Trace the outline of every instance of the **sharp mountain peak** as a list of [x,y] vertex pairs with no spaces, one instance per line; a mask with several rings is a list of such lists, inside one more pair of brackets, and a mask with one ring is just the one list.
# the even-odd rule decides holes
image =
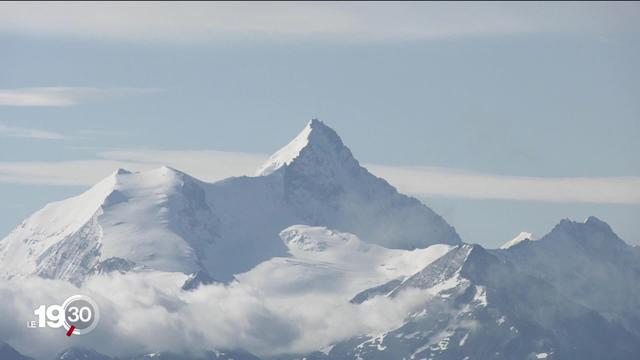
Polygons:
[[274,153],[257,171],[257,175],[262,176],[268,175],[290,165],[299,158],[306,156],[314,156],[322,158],[349,158],[355,161],[349,149],[345,146],[340,137],[333,129],[320,120],[312,118],[298,135],[286,145]]

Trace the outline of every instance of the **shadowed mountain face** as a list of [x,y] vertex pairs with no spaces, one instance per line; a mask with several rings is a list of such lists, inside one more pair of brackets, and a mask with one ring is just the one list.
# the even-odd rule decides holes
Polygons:
[[[276,156],[285,152],[290,158],[270,159],[265,167],[271,170],[273,175],[282,176],[285,201],[293,207],[296,213],[304,219],[306,224],[327,226],[339,230],[353,233],[369,242],[390,248],[407,249],[422,248],[436,243],[457,244],[460,240],[454,229],[446,223],[444,219],[415,199],[399,193],[383,179],[374,176],[359,164],[334,130],[314,119],[299,136],[308,136],[307,144],[296,153],[291,144],[277,152]],[[297,138],[291,143],[295,145],[303,142]],[[274,163],[282,166],[269,165]]]
[[[327,359],[389,359],[393,358],[470,359],[634,359],[640,354],[640,337],[631,324],[618,317],[623,314],[636,316],[640,313],[638,309],[627,309],[613,317],[610,309],[600,310],[584,305],[591,303],[590,298],[601,296],[598,290],[582,293],[587,298],[575,298],[567,295],[575,289],[558,287],[562,276],[552,277],[551,270],[533,271],[519,262],[522,258],[503,253],[495,254],[477,245],[462,245],[455,248],[417,273],[398,284],[396,280],[377,287],[385,289],[387,296],[394,297],[410,289],[425,289],[428,293],[421,309],[411,314],[402,326],[389,332],[370,337],[364,336],[334,345]],[[626,246],[628,253],[631,248],[622,243],[600,223],[601,234],[592,228],[594,219],[583,224],[562,222],[559,227],[569,226],[572,235],[591,238],[565,245],[565,250],[577,252],[595,244],[603,251],[602,245],[609,251],[620,245]],[[625,272],[627,264],[611,264],[609,254],[590,258],[591,264],[596,267],[611,266],[613,273]],[[638,290],[640,277],[635,274],[635,283],[624,283],[634,288],[612,296],[625,297]],[[541,244],[532,243],[527,246],[540,246],[556,236],[557,227]],[[555,262],[562,262],[560,254],[556,254]],[[524,258],[528,254],[526,250],[521,250]],[[613,282],[625,281],[620,279],[609,279]],[[593,248],[586,253],[594,255]],[[548,276],[557,280],[548,281]],[[601,242],[612,242],[608,246]]]
[[496,255],[509,260],[525,271],[552,284],[560,293],[580,304],[599,312],[608,319],[623,324],[628,330],[640,335],[640,257],[633,247],[629,246],[614,233],[608,224],[594,217],[590,217],[584,222],[562,221],[548,234],[539,240],[531,242],[524,242],[505,250],[496,251]]

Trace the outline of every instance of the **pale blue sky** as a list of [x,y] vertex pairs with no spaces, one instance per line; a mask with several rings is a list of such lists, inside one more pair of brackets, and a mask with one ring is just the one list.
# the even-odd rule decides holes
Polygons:
[[[161,162],[156,153],[152,160],[104,154],[111,151],[206,150],[256,154],[256,160],[285,144],[314,116],[333,126],[361,162],[407,169],[418,166],[456,171],[501,181],[526,177],[533,182],[562,178],[570,182],[578,178],[597,181],[573,197],[559,191],[559,201],[550,201],[550,190],[524,197],[499,185],[486,192],[455,188],[444,193],[411,176],[413,192],[455,225],[465,241],[497,246],[524,230],[541,236],[563,217],[581,219],[593,213],[609,223],[627,242],[640,243],[638,180],[640,176],[640,41],[639,4],[429,4],[329,4],[306,4],[140,5],[136,9],[113,5],[0,5],[0,238],[45,203],[78,193],[121,162]],[[217,163],[183,166],[205,179]],[[182,168],[184,153],[173,154],[171,165]],[[250,172],[251,162],[224,171]],[[69,167],[68,160],[85,160]]]

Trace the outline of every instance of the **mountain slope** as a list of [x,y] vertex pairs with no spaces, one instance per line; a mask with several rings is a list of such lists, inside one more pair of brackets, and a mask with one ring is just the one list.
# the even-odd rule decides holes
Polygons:
[[523,242],[504,250],[497,250],[496,254],[516,264],[521,269],[552,284],[561,293],[578,303],[595,310],[604,315],[607,319],[621,323],[629,330],[640,335],[640,273],[640,256],[627,244],[616,235],[608,224],[594,217],[590,217],[584,222],[563,220],[548,234],[539,240]]
[[517,266],[475,245],[462,245],[452,250],[397,286],[388,296],[394,297],[410,288],[426,289],[432,295],[426,298],[422,309],[410,315],[404,325],[386,333],[360,337],[335,345],[328,355],[329,359],[496,359],[635,359],[640,352],[639,338],[618,323],[611,322],[597,312],[579,304],[559,292],[548,282],[519,270]]

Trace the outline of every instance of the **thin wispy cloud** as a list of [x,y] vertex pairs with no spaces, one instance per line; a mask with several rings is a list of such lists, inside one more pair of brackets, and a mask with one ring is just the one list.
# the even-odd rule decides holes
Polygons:
[[7,125],[0,122],[0,137],[17,138],[31,139],[48,140],[62,140],[69,139],[69,137],[60,133],[55,132],[47,130],[32,128],[13,126]]
[[153,168],[154,166],[124,161],[115,161],[100,159],[92,159],[90,160],[48,161],[4,162],[0,162],[0,182],[9,183],[40,185],[69,186],[88,186],[94,184],[119,168],[125,168],[134,171],[143,171]]
[[635,176],[623,177],[531,177],[488,174],[462,170],[434,167],[404,167],[372,165],[367,167],[376,175],[384,178],[401,191],[415,195],[480,199],[490,199],[536,201],[567,203],[607,203],[636,204],[640,203],[640,177]]
[[160,89],[142,88],[107,88],[85,87],[30,87],[28,88],[0,89],[0,106],[46,107],[65,107],[78,105],[84,103],[102,101],[115,98],[149,94],[160,92]]
[[440,2],[418,3],[379,2],[373,3],[334,2],[320,3],[269,2],[255,3],[195,3],[191,2],[171,3],[115,3],[111,2],[89,3],[39,3],[5,2],[0,5],[0,32],[46,36],[57,35],[79,38],[100,38],[130,41],[152,41],[191,42],[259,37],[298,38],[318,37],[339,40],[367,40],[426,39],[511,34],[555,32],[588,32],[597,34],[638,29],[636,18],[640,12],[640,6],[636,3],[501,3],[497,2],[479,3]]
[[93,185],[119,168],[131,171],[143,171],[152,169],[165,165],[170,166],[185,172],[202,180],[212,182],[233,176],[239,176],[253,174],[258,167],[268,158],[266,155],[216,151],[203,151],[181,150],[176,151],[131,149],[116,149],[98,153],[99,159],[55,161],[0,162],[0,182],[40,185],[50,185],[89,186]]
[[204,150],[162,150],[140,149],[119,149],[99,152],[100,157],[114,161],[130,161],[153,167],[167,165],[181,170],[206,181],[215,181],[234,176],[253,175],[257,169],[268,159],[268,155],[247,153]]
[[[530,177],[499,175],[436,167],[411,167],[364,164],[372,173],[385,179],[400,191],[414,196],[484,199],[491,199],[572,203],[640,204],[640,177]],[[77,185],[90,186],[120,167],[135,171],[142,171],[166,165],[176,168],[200,179],[211,182],[233,176],[250,175],[267,159],[268,155],[215,151],[183,150],[179,151],[159,150],[121,149],[101,152],[98,159],[75,161],[45,162],[0,162],[0,182],[54,185]]]

